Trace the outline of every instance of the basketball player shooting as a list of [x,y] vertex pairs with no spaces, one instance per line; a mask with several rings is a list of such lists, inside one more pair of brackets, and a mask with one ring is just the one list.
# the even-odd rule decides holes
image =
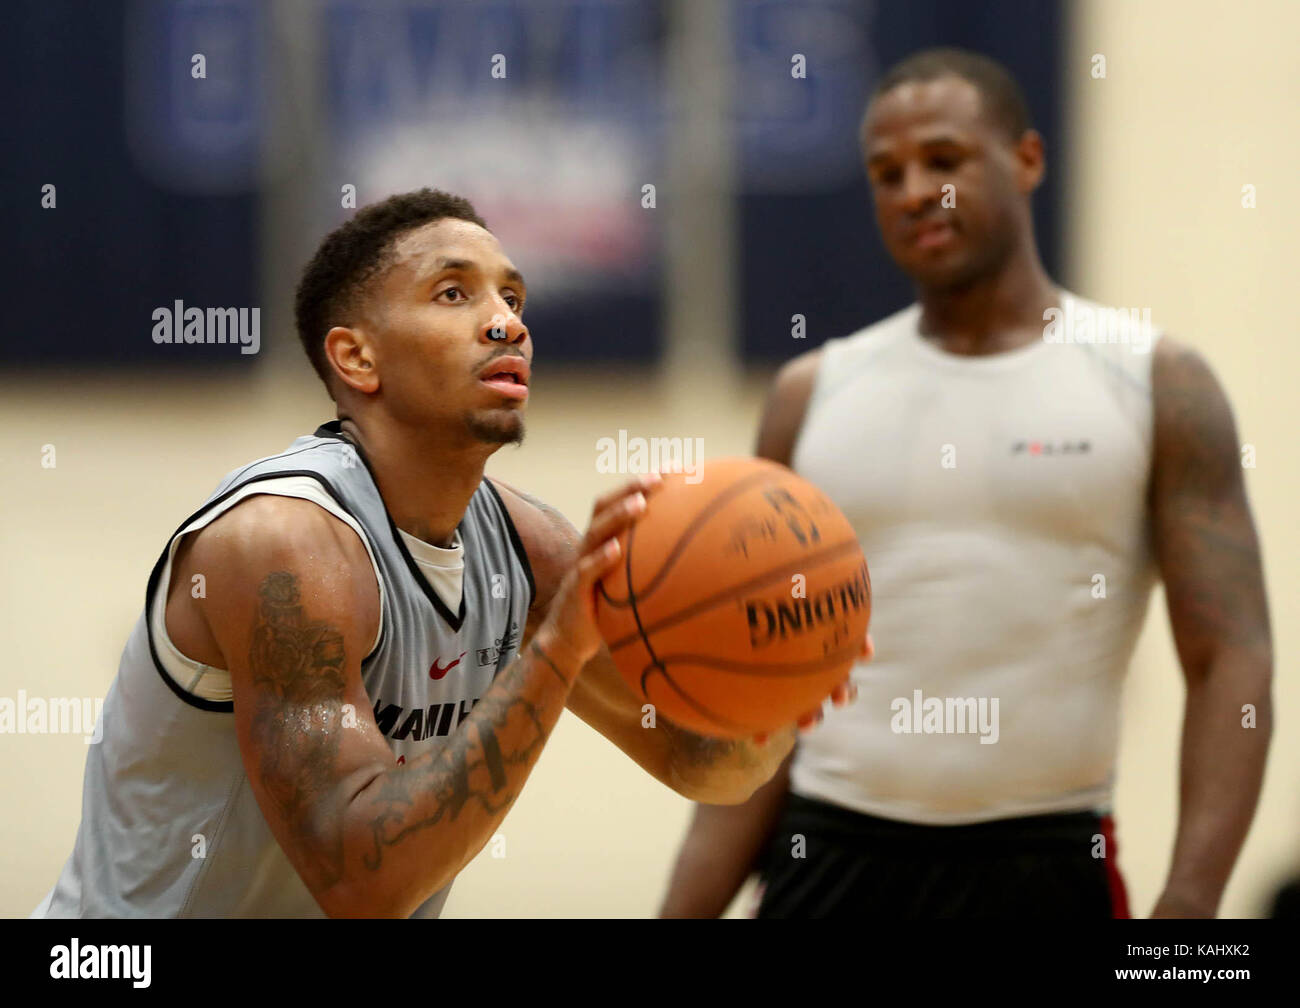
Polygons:
[[1200,354],[1173,339],[1049,340],[1045,322],[1070,304],[1101,310],[1051,282],[1034,242],[1031,196],[1046,172],[1044,149],[1019,88],[1003,66],[973,53],[944,49],[919,52],[884,74],[866,110],[860,137],[879,230],[890,256],[914,282],[917,303],[882,321],[790,361],[776,379],[759,432],[758,451],[823,488],[856,527],[875,582],[875,663],[856,677],[861,698],[805,737],[772,781],[741,806],[697,808],[661,911],[666,917],[721,914],[753,867],[766,881],[758,916],[893,919],[1129,916],[1110,816],[1122,683],[1156,574],[1164,581],[1170,622],[1186,682],[1178,826],[1171,864],[1153,917],[1213,917],[1254,813],[1271,733],[1272,649],[1259,546],[1244,488],[1237,435],[1228,399]]
[[[642,705],[620,678],[594,623],[594,585],[619,560],[617,537],[643,514],[661,479],[643,475],[597,500],[584,537],[546,504],[483,475],[486,461],[500,446],[522,440],[534,345],[524,324],[525,282],[468,201],[426,189],[365,208],[326,238],[305,272],[297,296],[297,326],[307,354],[338,407],[338,417],[283,451],[236,469],[171,537],[149,579],[145,610],[129,640],[103,710],[103,738],[89,753],[76,848],[36,916],[437,916],[453,879],[486,843],[515,800],[566,705],[668,787],[699,802],[741,802],[769,778],[794,744],[796,724],[760,740],[725,741],[692,734],[661,719],[644,728]],[[843,683],[830,698],[844,704],[851,690]],[[811,711],[796,723],[807,728],[820,714]]]

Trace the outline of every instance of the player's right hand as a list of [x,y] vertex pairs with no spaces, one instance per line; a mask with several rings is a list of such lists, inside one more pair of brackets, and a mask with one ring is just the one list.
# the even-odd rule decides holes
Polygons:
[[662,487],[663,479],[656,472],[631,480],[595,501],[588,528],[579,545],[572,567],[561,582],[551,603],[546,619],[539,630],[543,648],[573,663],[573,667],[581,667],[597,653],[603,641],[595,617],[595,593],[597,581],[620,561],[622,555],[618,537],[645,513],[647,497]]

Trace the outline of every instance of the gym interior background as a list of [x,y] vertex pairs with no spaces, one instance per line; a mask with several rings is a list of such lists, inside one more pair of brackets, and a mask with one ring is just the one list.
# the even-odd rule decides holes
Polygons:
[[[54,0],[10,12],[14,57],[2,68],[19,141],[2,167],[12,222],[3,255],[11,289],[0,417],[0,550],[8,562],[0,586],[0,696],[103,697],[142,602],[145,582],[165,539],[232,467],[276,451],[334,414],[294,337],[291,296],[299,270],[325,231],[347,215],[346,186],[360,204],[426,184],[469,196],[531,282],[529,321],[538,361],[525,445],[500,451],[487,470],[552,502],[582,529],[593,497],[617,478],[596,472],[598,437],[702,437],[706,457],[751,453],[762,398],[777,364],[830,336],[845,335],[909,301],[909,289],[879,245],[856,147],[856,119],[882,67],[924,45],[961,44],[1003,59],[1021,79],[1048,143],[1048,182],[1034,202],[1044,257],[1058,281],[1110,305],[1150,306],[1155,323],[1204,351],[1227,389],[1256,465],[1245,472],[1264,551],[1276,649],[1275,734],[1259,812],[1221,907],[1222,916],[1258,916],[1300,860],[1300,690],[1287,673],[1297,642],[1300,477],[1293,442],[1300,420],[1294,268],[1300,210],[1292,196],[1300,139],[1292,127],[1300,93],[1300,8],[1289,0],[1014,2],[559,2],[106,2],[88,7]],[[502,828],[504,858],[486,848],[456,881],[445,917],[649,916],[655,912],[692,807],[567,713]],[[1158,589],[1125,688],[1116,808],[1120,862],[1135,914],[1147,914],[1164,879],[1175,823],[1182,681]],[[85,749],[81,735],[0,735],[0,915],[26,916],[53,883],[76,835]],[[155,345],[151,310],[175,304],[260,308],[260,349]],[[791,337],[792,314],[806,315],[806,337]],[[792,54],[806,57],[807,77],[792,76]],[[749,886],[728,915],[749,913]],[[505,54],[505,77],[491,75],[496,53]]]

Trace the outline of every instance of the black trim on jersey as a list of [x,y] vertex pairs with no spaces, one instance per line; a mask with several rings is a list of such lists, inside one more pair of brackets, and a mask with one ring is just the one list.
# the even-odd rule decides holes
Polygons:
[[433,606],[454,631],[459,632],[466,616],[465,593],[462,585],[459,611],[453,614],[438,594],[429,583],[410,554],[382,498],[374,471],[361,446],[341,432],[341,421],[335,420],[321,425],[315,432],[316,437],[340,440],[353,447],[371,477],[388,522],[392,538],[416,583]]
[[530,609],[536,597],[536,588],[533,574],[527,554],[509,511],[492,481],[485,477],[483,481],[495,499],[504,521],[509,538],[524,572],[529,589],[529,605],[525,608]]
[[[351,516],[364,531],[365,527],[344,503],[340,495],[322,474],[309,470],[284,470],[259,475],[231,487],[220,496],[206,503],[183,521],[168,539],[158,560],[152,570],[147,584],[144,615],[147,644],[156,669],[167,686],[185,703],[200,710],[223,713],[233,713],[233,701],[211,701],[193,695],[177,684],[163,666],[157,652],[152,632],[152,602],[174,540],[188,525],[245,487],[271,479],[300,476],[310,477],[319,482],[342,510]],[[381,633],[379,641],[360,663],[363,670],[381,648],[388,633],[388,621],[383,619],[381,614]]]

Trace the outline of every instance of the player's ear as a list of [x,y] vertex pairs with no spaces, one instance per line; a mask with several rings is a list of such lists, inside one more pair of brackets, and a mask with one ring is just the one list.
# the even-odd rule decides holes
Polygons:
[[374,344],[364,329],[341,326],[335,326],[329,330],[325,338],[325,354],[338,379],[352,388],[364,393],[372,393],[378,390],[379,378]]
[[1017,187],[1023,193],[1028,194],[1032,192],[1041,184],[1046,172],[1045,157],[1045,146],[1043,138],[1036,130],[1029,129],[1024,132],[1014,148],[1017,176]]

